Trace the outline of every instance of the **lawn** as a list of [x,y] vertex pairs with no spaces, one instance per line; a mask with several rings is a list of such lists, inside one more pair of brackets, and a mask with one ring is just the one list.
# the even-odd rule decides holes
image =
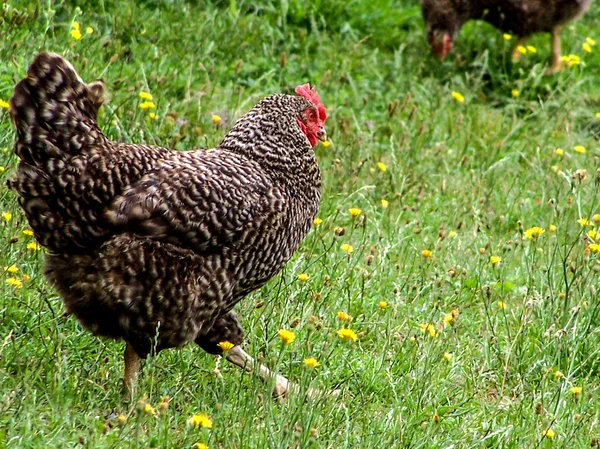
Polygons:
[[[511,41],[490,26],[472,22],[464,28],[450,57],[441,63],[429,54],[417,0],[223,1],[117,0],[61,2],[12,0],[0,6],[0,99],[7,102],[37,51],[55,51],[70,59],[85,81],[104,78],[111,100],[100,112],[101,127],[112,140],[155,144],[180,149],[215,147],[236,119],[269,93],[291,92],[298,83],[315,83],[327,108],[330,145],[316,146],[324,187],[318,221],[284,271],[236,307],[246,331],[246,350],[305,389],[340,390],[340,394],[307,401],[303,392],[277,402],[260,380],[192,345],[162,353],[145,361],[133,401],[121,400],[123,342],[96,339],[65,313],[61,301],[42,276],[43,249],[35,244],[13,192],[4,187],[18,161],[12,150],[14,135],[6,108],[0,110],[0,448],[193,448],[309,448],[583,448],[599,446],[600,326],[600,203],[600,118],[600,3],[582,19],[563,30],[563,52],[581,59],[554,77],[543,74],[550,56],[549,35],[537,35],[528,41],[531,48],[517,63],[510,60]],[[208,416],[213,428],[190,424],[190,417],[202,413]],[[279,329],[294,331],[296,339],[287,346],[278,336]],[[155,108],[142,109],[141,91],[152,93]],[[356,332],[357,341],[340,339],[338,331],[344,327]],[[598,42],[588,54],[582,47],[588,37]],[[321,364],[313,369],[302,362],[311,356]]]

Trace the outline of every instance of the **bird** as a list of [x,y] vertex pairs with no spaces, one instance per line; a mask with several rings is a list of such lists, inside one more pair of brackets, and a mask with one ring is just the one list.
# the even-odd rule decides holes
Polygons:
[[249,371],[257,370],[264,381],[275,379],[274,395],[284,395],[293,390],[292,382],[260,365],[242,349],[244,331],[233,308],[244,297],[265,284],[284,267],[310,229],[320,204],[322,180],[314,149],[319,140],[327,139],[324,125],[327,115],[316,88],[304,83],[294,90],[297,95],[269,94],[240,118],[215,148],[180,151],[155,146],[115,142],[102,133],[96,117],[106,97],[103,80],[85,83],[70,62],[58,54],[43,52],[36,56],[23,79],[16,85],[8,109],[16,131],[14,150],[20,161],[8,186],[18,195],[18,201],[39,244],[45,248],[44,275],[61,297],[66,310],[94,335],[125,341],[123,385],[126,392],[133,392],[141,360],[164,349],[181,347],[191,341],[210,354],[223,355],[231,362]]
[[581,17],[589,7],[593,0],[421,0],[421,6],[425,24],[427,40],[433,53],[443,59],[451,51],[454,40],[463,25],[469,20],[484,20],[504,32],[517,36],[512,54],[514,60],[519,58],[518,48],[523,45],[526,38],[532,34],[540,32],[546,32],[551,34],[551,61],[547,72],[552,73],[560,71],[562,66],[561,55],[560,37],[561,27],[568,23]]

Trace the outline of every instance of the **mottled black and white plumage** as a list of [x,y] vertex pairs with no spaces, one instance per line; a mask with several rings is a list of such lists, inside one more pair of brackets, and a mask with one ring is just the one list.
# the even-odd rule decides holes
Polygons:
[[95,119],[103,101],[102,82],[83,83],[70,63],[56,54],[42,53],[30,65],[27,76],[16,87],[10,103],[10,113],[18,132],[14,149],[20,160],[15,179],[9,184],[18,194],[21,205],[38,241],[46,248],[45,274],[61,295],[67,310],[95,335],[124,339],[138,357],[146,357],[151,351],[180,346],[193,340],[210,354],[222,353],[218,343],[227,340],[238,346],[244,334],[232,309],[245,295],[263,285],[285,265],[307,233],[319,207],[321,179],[313,148],[321,134],[326,112],[314,91],[300,85],[299,96],[269,95],[240,119],[216,149],[180,152],[152,146],[115,143],[102,134]]
[[543,32],[552,33],[552,61],[551,70],[558,70],[560,63],[560,27],[565,24],[580,17],[589,7],[593,0],[421,0],[421,6],[426,27],[427,39],[434,53],[443,58],[451,49],[454,39],[464,24],[469,20],[483,20],[493,25],[503,31],[517,36],[517,45],[521,43],[523,39],[534,33]]

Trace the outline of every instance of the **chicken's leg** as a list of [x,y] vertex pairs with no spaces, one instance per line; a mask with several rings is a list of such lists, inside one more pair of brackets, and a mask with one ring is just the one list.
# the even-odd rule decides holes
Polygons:
[[560,26],[555,26],[551,32],[551,65],[546,72],[550,74],[556,73],[562,69],[561,53],[560,30],[561,30]]
[[124,354],[124,382],[123,386],[124,388],[124,392],[132,395],[133,391],[133,381],[139,370],[140,364],[140,358],[133,348],[129,342],[126,342],[126,348]]

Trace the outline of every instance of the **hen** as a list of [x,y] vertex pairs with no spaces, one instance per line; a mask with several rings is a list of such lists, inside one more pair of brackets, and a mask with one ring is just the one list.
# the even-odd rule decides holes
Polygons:
[[[250,371],[255,361],[240,348],[244,333],[232,308],[247,294],[261,286],[282,269],[309,230],[319,207],[321,179],[313,148],[319,139],[324,139],[326,112],[315,89],[306,84],[296,87],[297,96],[274,94],[263,99],[236,123],[216,149],[180,152],[158,147],[113,142],[103,135],[97,123],[97,112],[103,101],[103,82],[84,83],[69,62],[56,54],[40,53],[29,67],[27,77],[17,84],[9,107],[17,134],[14,150],[21,162],[11,183],[39,243],[47,249],[44,274],[61,295],[66,308],[94,335],[126,340],[124,384],[129,390],[140,361],[154,351],[181,346],[192,340],[210,354],[222,354],[219,343],[227,341],[235,346],[225,354],[228,360]],[[276,393],[285,393],[290,386],[285,378],[276,375]],[[273,375],[261,365],[260,374],[264,380]]]
[[[427,39],[434,53],[443,59],[450,51],[455,37],[466,21],[473,19],[478,19],[486,21],[504,32],[513,34],[518,37],[514,49],[521,45],[526,37],[537,32],[551,32],[551,45],[552,49],[551,64],[549,69],[552,73],[561,69],[560,31],[561,26],[580,17],[588,8],[592,0],[421,0],[421,5],[426,27]],[[513,56],[518,58],[518,53],[513,50]]]

